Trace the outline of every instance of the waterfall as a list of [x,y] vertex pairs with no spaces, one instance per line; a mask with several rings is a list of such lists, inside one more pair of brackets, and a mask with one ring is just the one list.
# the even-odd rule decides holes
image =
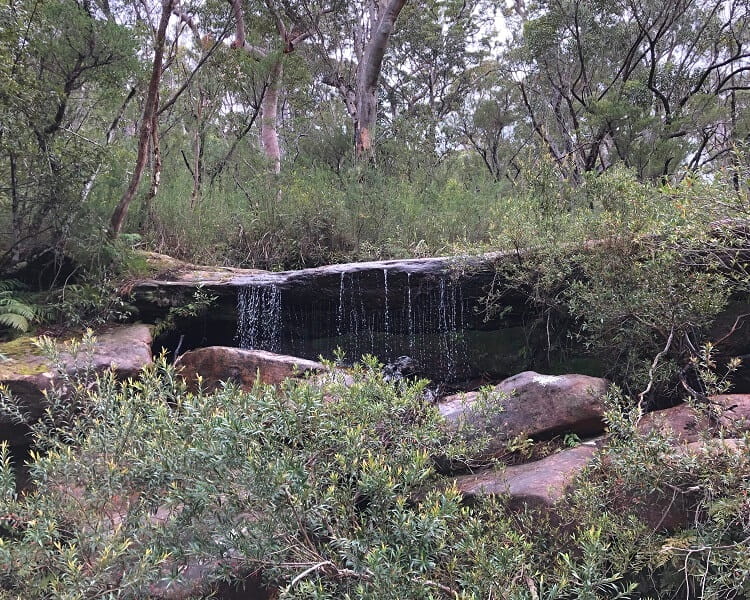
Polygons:
[[388,270],[383,268],[384,282],[384,343],[386,352],[387,354],[391,346],[390,342],[391,334],[390,325],[388,289]]
[[250,286],[240,289],[238,296],[238,321],[237,338],[240,348],[249,349],[258,349],[276,352],[281,351],[281,332],[282,328],[281,299],[281,293],[275,285],[269,286]]
[[406,308],[406,312],[405,316],[407,325],[407,334],[409,338],[409,347],[410,353],[413,353],[414,347],[414,339],[413,334],[414,332],[413,321],[411,281],[411,273],[407,272],[407,278],[406,291],[407,297]]
[[282,292],[274,285],[248,286],[240,290],[237,301],[238,321],[236,338],[240,347],[267,350],[313,359],[323,356],[330,359],[336,348],[342,348],[348,361],[358,361],[363,354],[373,354],[384,362],[389,362],[402,355],[409,355],[419,367],[420,372],[436,379],[450,380],[462,377],[467,372],[466,345],[464,338],[466,308],[461,285],[446,275],[435,277],[413,277],[411,273],[390,271],[386,268],[378,271],[344,272],[309,296],[297,290],[293,293]]
[[337,313],[337,334],[340,335],[342,334],[342,326],[344,318],[343,308],[344,302],[345,278],[346,273],[342,271],[340,276],[339,293],[339,297]]

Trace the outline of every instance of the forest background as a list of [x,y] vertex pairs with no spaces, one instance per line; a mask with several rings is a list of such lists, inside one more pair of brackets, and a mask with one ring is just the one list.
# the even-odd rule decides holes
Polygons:
[[[62,264],[65,258],[110,269],[125,247],[143,247],[193,261],[278,269],[360,259],[443,254],[471,247],[517,248],[547,231],[575,228],[592,238],[604,212],[654,213],[665,196],[714,185],[743,196],[748,165],[750,60],[748,6],[745,0],[577,0],[501,3],[484,0],[384,1],[210,1],[6,0],[0,8],[0,198],[3,271],[13,272],[25,264]],[[702,190],[704,200],[724,192]]]

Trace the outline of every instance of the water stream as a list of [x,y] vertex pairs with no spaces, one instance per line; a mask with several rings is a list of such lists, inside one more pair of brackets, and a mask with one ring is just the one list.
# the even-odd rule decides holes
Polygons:
[[238,293],[238,324],[237,339],[241,348],[253,348],[279,352],[282,346],[282,313],[281,294],[276,286],[250,286],[240,289]]

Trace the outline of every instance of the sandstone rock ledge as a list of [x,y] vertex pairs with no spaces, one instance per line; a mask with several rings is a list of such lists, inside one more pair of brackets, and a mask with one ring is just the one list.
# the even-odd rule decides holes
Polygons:
[[[34,343],[34,338],[23,337],[0,346],[0,353],[5,358],[0,364],[0,382],[7,387],[11,395],[19,400],[25,412],[33,419],[38,418],[44,410],[45,404],[44,391],[50,389],[60,378],[60,370],[70,377],[85,369],[92,369],[99,374],[112,366],[119,378],[136,377],[141,369],[152,362],[151,341],[151,328],[143,323],[113,326],[96,334],[94,352],[89,358],[83,351],[75,357],[61,345],[60,365],[54,365]],[[6,417],[0,416],[0,439],[8,440],[11,445],[24,443],[25,429],[12,422]]]

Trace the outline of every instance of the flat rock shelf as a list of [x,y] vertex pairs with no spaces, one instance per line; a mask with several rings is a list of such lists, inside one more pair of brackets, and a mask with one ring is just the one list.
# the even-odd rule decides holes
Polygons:
[[536,363],[533,348],[544,348],[533,341],[535,316],[519,294],[504,293],[502,318],[484,314],[482,300],[497,282],[497,266],[504,261],[518,259],[515,254],[491,253],[481,255],[351,263],[277,273],[239,269],[198,267],[174,262],[164,276],[140,282],[131,289],[135,304],[145,322],[158,322],[171,308],[188,304],[199,287],[217,299],[205,315],[179,320],[177,330],[157,339],[155,344],[171,351],[218,345],[269,351],[316,360],[321,356],[330,360],[340,350],[351,363],[370,353],[386,364],[402,356],[410,356],[413,374],[439,381],[459,381],[481,376],[504,377],[528,368],[550,366]]

